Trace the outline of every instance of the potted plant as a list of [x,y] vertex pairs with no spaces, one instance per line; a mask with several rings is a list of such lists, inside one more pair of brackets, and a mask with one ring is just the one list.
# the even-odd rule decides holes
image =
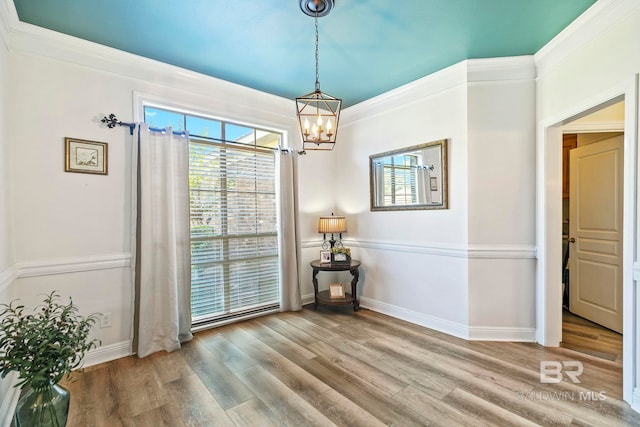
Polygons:
[[35,308],[32,315],[25,313],[24,306],[15,301],[8,304],[0,304],[0,374],[3,379],[11,371],[17,371],[19,380],[15,387],[31,387],[18,402],[14,418],[17,427],[28,426],[53,426],[60,427],[66,425],[69,406],[69,392],[57,383],[64,377],[68,377],[73,369],[79,367],[86,352],[98,346],[101,342],[96,339],[88,340],[90,330],[97,318],[97,313],[86,317],[80,316],[77,308],[70,299],[67,305],[60,303],[60,295],[55,291],[45,296],[43,303]]

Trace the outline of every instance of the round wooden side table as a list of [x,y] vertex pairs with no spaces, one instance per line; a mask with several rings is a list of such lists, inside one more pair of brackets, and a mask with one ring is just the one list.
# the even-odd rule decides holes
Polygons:
[[[341,305],[352,304],[354,312],[360,310],[360,306],[357,297],[357,286],[359,278],[359,267],[361,264],[360,260],[351,259],[350,263],[322,263],[318,260],[311,261],[310,264],[313,270],[312,275],[312,280],[314,288],[314,295],[315,297],[314,308],[317,308],[319,304],[332,305]],[[331,297],[328,290],[318,292],[318,283],[317,276],[320,271],[349,271],[353,277],[351,284],[351,293],[345,292],[344,297]]]

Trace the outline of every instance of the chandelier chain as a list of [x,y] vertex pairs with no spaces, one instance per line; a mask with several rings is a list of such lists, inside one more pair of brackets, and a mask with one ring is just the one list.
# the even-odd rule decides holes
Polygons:
[[318,39],[319,39],[318,22],[317,10],[316,8],[315,25],[315,66],[316,70],[315,90],[320,92],[319,73],[319,49],[318,44],[319,46]]

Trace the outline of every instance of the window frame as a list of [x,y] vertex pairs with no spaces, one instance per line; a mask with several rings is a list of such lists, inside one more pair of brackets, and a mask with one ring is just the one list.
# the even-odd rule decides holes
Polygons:
[[[285,150],[288,146],[288,130],[271,125],[238,119],[234,114],[225,114],[226,118],[216,114],[215,109],[194,107],[166,98],[146,94],[133,91],[134,122],[144,122],[145,107],[155,108],[192,116],[228,123],[234,125],[252,128],[258,130],[281,135],[279,147]],[[279,311],[279,306],[270,310],[242,313],[236,316],[228,316],[224,319],[214,323],[208,322],[197,323],[192,322],[191,330],[195,332],[213,327],[217,327],[240,320],[261,316]],[[231,141],[231,146],[238,148],[243,146],[260,151],[276,151],[277,147],[271,148],[239,143]],[[210,140],[219,143],[225,142],[212,138],[203,137],[202,140]],[[276,205],[278,205],[278,192],[276,187]],[[281,281],[281,272],[278,267],[278,276]],[[275,236],[279,235],[276,230]],[[279,216],[277,210],[275,215]],[[245,108],[242,113],[246,113]],[[196,140],[202,138],[198,136]],[[282,255],[278,253],[278,258]]]

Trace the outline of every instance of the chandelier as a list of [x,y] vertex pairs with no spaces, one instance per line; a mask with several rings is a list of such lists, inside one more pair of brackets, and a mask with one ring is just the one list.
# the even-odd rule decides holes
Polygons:
[[296,105],[298,121],[302,136],[304,150],[332,150],[335,143],[342,100],[322,92],[320,88],[318,58],[318,17],[325,16],[330,13],[334,6],[334,0],[300,0],[300,7],[305,14],[314,17],[315,23],[315,91],[297,98]]

